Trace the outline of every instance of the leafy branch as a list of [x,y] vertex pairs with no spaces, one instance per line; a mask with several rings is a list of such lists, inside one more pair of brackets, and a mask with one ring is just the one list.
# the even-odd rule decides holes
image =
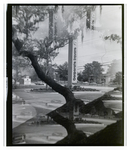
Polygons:
[[115,34],[110,34],[112,35],[106,36],[104,38],[105,40],[116,41],[118,41],[116,42],[122,44],[122,39],[119,35]]

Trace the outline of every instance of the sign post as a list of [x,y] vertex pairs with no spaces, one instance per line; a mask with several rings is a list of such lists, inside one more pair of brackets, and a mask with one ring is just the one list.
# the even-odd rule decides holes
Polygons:
[[77,40],[73,40],[71,37],[69,40],[69,44],[68,59],[68,87],[71,87],[72,85],[72,83],[77,83]]

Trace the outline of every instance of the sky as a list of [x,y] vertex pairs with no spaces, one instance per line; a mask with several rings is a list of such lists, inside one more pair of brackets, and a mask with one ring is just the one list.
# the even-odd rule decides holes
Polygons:
[[[105,72],[107,70],[108,66],[107,64],[110,64],[113,60],[117,59],[116,60],[122,59],[122,48],[121,44],[118,43],[113,41],[106,40],[105,41],[103,37],[108,35],[115,34],[122,36],[122,18],[121,14],[122,14],[121,10],[121,6],[117,5],[104,5],[102,8],[102,12],[100,16],[98,9],[98,7],[95,15],[95,25],[96,29],[95,30],[91,30],[87,29],[84,27],[84,38],[82,43],[81,38],[81,37],[79,34],[78,39],[78,71],[79,71],[83,70],[83,66],[87,63],[91,63],[93,61],[97,61],[104,65]],[[59,49],[59,53],[57,57],[54,59],[53,63],[55,63],[59,65],[65,63],[63,62],[68,61],[68,45],[67,45],[64,47]],[[47,23],[48,25],[48,19],[46,19],[44,23],[39,23],[39,30],[35,33],[35,37],[42,38],[43,38],[48,35],[48,28]],[[85,18],[84,17],[82,21],[85,22]]]

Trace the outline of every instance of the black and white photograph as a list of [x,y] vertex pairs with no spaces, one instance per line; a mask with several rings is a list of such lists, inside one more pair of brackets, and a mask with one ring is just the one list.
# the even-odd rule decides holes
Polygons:
[[125,114],[124,107],[125,102],[124,95],[124,4],[82,4],[80,5],[74,4],[7,4],[7,59],[6,63],[7,93],[7,117],[7,146],[57,146],[124,146],[124,118]]

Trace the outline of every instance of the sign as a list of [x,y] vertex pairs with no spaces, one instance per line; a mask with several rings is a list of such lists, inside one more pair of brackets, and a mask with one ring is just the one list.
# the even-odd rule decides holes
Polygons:
[[68,52],[68,87],[71,87],[72,85],[72,83],[77,83],[77,40],[73,40],[71,37],[69,40],[69,44],[68,47],[69,45],[68,49],[69,47]]
[[72,83],[77,83],[77,40],[73,40],[73,47],[72,54],[73,52],[72,57]]

